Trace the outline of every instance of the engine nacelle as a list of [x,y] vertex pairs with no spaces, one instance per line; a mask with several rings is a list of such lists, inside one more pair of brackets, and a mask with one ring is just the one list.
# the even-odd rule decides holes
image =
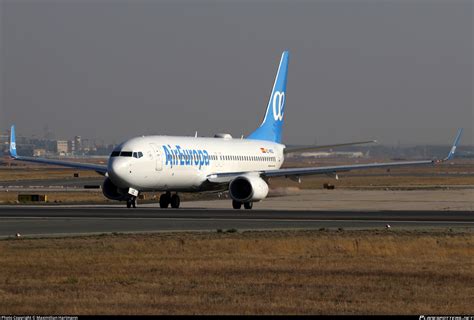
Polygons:
[[230,183],[229,186],[229,191],[230,197],[234,200],[242,202],[248,202],[259,201],[263,199],[267,196],[269,189],[268,185],[263,179],[258,176],[250,176],[245,175],[234,178]]
[[123,201],[128,199],[129,198],[127,189],[120,188],[115,185],[110,179],[111,178],[106,178],[103,183],[102,187],[102,191],[105,197],[112,200]]

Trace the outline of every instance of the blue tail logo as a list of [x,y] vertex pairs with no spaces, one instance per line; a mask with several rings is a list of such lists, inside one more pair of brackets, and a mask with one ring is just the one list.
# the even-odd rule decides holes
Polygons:
[[15,126],[13,125],[11,126],[10,137],[10,147],[9,152],[10,150],[10,156],[14,158],[18,157],[17,156],[16,143],[15,130]]
[[286,98],[286,88],[289,57],[289,51],[283,51],[273,87],[269,100],[264,119],[259,128],[258,128],[246,138],[249,139],[270,141],[280,143],[281,141],[281,136]]
[[283,120],[283,116],[284,110],[283,110],[285,99],[285,94],[284,92],[276,91],[273,95],[273,103],[272,101],[273,107],[273,112],[274,120],[277,121],[281,121]]

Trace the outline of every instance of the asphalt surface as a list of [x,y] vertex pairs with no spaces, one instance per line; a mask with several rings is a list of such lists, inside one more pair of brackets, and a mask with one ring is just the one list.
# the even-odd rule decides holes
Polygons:
[[417,229],[436,228],[461,228],[472,231],[474,226],[474,212],[469,211],[312,211],[264,210],[189,209],[170,209],[148,208],[127,209],[121,206],[0,206],[0,238],[10,237],[18,233],[24,236],[61,236],[87,234],[181,231],[210,231],[235,229],[240,230],[295,229],[343,228],[348,229],[358,229],[385,228],[387,224],[394,228],[413,228]]

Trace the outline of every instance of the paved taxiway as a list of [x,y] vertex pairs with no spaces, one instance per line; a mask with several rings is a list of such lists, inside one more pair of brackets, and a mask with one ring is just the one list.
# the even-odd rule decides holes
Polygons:
[[137,232],[183,231],[205,231],[221,229],[253,230],[274,229],[301,229],[342,228],[349,229],[384,228],[388,223],[393,228],[401,227],[406,228],[438,228],[443,227],[473,229],[474,225],[474,213],[469,211],[353,211],[253,210],[249,211],[241,210],[209,209],[170,209],[146,208],[128,209],[117,206],[1,206],[0,211],[0,237],[8,237],[18,233],[24,236],[60,236],[65,235]]

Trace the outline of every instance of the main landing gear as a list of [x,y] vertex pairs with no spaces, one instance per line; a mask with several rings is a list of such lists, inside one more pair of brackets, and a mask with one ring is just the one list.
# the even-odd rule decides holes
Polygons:
[[253,205],[253,202],[244,202],[244,203],[234,200],[233,199],[232,204],[233,208],[236,209],[241,209],[242,204],[243,204],[245,209],[252,209]]
[[136,208],[137,204],[137,197],[132,197],[128,199],[127,200],[127,204],[126,202],[127,208],[132,208],[130,207]]
[[168,208],[170,204],[172,208],[179,208],[180,204],[180,198],[178,194],[177,193],[172,195],[171,195],[170,191],[165,193],[160,196],[159,204],[160,202],[160,208]]

